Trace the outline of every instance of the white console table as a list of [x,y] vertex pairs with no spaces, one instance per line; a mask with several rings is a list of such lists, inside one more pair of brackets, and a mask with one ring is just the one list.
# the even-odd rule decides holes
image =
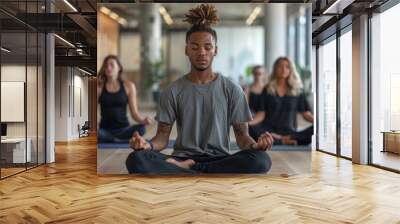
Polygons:
[[[31,151],[31,147],[32,143],[30,138],[27,138],[25,143],[25,138],[8,138],[4,139],[1,139],[2,156],[3,158],[3,152],[12,152],[12,163],[20,163],[31,162],[31,158],[32,156]],[[25,146],[26,142],[28,143],[25,152]]]

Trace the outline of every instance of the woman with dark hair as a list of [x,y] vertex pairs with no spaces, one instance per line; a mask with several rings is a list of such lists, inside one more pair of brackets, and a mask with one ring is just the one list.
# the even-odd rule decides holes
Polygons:
[[254,117],[259,117],[261,121],[250,123],[250,133],[253,138],[257,138],[262,133],[266,131],[271,132],[276,144],[307,145],[311,143],[311,138],[313,134],[313,126],[309,127],[302,131],[297,131],[297,113],[301,113],[304,119],[313,124],[314,118],[311,112],[311,109],[305,97],[301,80],[292,62],[286,57],[280,57],[275,62],[273,66],[273,71],[263,92],[263,110],[257,113]]
[[245,91],[248,100],[249,106],[250,109],[253,116],[253,120],[249,122],[249,125],[255,124],[261,122],[264,118],[257,113],[263,110],[263,101],[262,103],[263,96],[263,92],[265,85],[265,81],[266,77],[265,70],[261,65],[255,65],[252,70],[253,78],[253,82]]
[[[117,57],[113,55],[109,55],[104,60],[98,75],[98,85],[97,94],[101,112],[100,126],[98,132],[98,142],[129,142],[129,140],[135,131],[139,132],[142,136],[145,132],[145,126],[150,124],[154,121],[149,117],[143,117],[138,111],[136,95],[137,96],[135,84],[122,78],[123,69],[121,64]],[[133,119],[140,124],[130,126],[127,115],[127,106],[129,106],[130,113]]]

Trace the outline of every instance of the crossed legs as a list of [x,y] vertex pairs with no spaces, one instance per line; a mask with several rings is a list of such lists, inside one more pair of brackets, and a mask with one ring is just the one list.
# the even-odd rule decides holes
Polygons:
[[154,174],[185,174],[208,173],[267,173],[271,167],[271,161],[267,153],[261,150],[243,150],[231,155],[220,157],[201,157],[189,158],[171,157],[156,151],[143,150],[133,152],[129,155],[126,161],[126,166],[130,174],[131,173]]

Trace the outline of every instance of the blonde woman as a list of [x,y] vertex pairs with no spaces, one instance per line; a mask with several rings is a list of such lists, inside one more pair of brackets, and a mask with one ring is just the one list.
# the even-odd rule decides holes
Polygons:
[[313,132],[313,126],[310,127],[300,132],[297,131],[297,113],[301,113],[304,119],[313,124],[314,119],[303,92],[301,80],[292,62],[286,57],[280,57],[275,62],[273,66],[273,71],[264,90],[263,97],[263,110],[258,112],[254,117],[253,121],[249,123],[250,125],[250,133],[254,139],[256,138],[262,133],[266,131],[271,132],[275,140],[275,144],[281,144],[306,145],[311,143],[311,139]]

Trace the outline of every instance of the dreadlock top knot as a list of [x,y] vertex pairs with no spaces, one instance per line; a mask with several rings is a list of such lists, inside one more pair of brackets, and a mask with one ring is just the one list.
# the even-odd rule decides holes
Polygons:
[[186,18],[182,21],[190,23],[193,26],[202,26],[209,27],[218,23],[219,19],[217,15],[217,11],[215,7],[215,6],[207,4],[202,4],[198,6],[189,10],[189,13],[184,15]]

